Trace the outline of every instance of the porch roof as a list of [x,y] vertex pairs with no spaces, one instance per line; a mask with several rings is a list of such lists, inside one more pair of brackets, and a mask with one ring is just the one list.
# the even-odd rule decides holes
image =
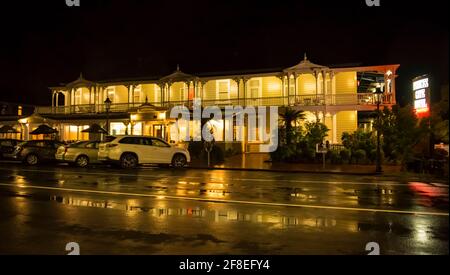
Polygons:
[[78,79],[74,81],[67,84],[66,87],[69,88],[76,88],[90,86],[94,86],[97,84],[93,82],[85,79],[82,74],[81,72],[80,75]]
[[291,67],[284,70],[284,72],[292,72],[307,73],[311,73],[317,70],[329,70],[329,67],[324,66],[313,63],[308,60],[306,53],[305,52],[304,58],[301,62],[296,65]]
[[193,75],[187,74],[181,71],[179,67],[179,65],[177,65],[177,67],[176,71],[171,74],[160,79],[161,82],[177,82],[190,81],[196,79],[197,79],[197,77]]

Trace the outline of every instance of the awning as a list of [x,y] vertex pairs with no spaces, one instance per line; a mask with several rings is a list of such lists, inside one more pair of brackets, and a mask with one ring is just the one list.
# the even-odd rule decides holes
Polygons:
[[81,132],[86,133],[103,134],[107,134],[108,132],[99,125],[97,124],[92,124],[89,128],[81,131]]
[[3,134],[10,134],[19,133],[21,132],[17,130],[11,126],[8,125],[4,125],[4,126],[0,128],[0,133]]
[[33,131],[29,133],[32,135],[38,135],[45,134],[43,135],[50,134],[54,134],[58,132],[57,130],[50,127],[51,126],[46,125],[42,124],[44,125],[41,125],[36,129]]

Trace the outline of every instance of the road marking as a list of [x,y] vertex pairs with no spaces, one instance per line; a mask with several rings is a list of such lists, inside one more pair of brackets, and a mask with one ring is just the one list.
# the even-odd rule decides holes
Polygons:
[[403,214],[416,215],[439,216],[449,216],[449,213],[441,212],[432,212],[412,211],[400,210],[378,209],[364,208],[344,207],[334,206],[314,205],[294,204],[282,203],[260,202],[240,200],[228,200],[212,199],[165,195],[157,195],[137,193],[107,191],[65,188],[53,187],[17,185],[13,184],[0,183],[0,186],[13,187],[19,188],[47,190],[58,191],[75,192],[95,194],[128,196],[139,197],[146,197],[160,199],[183,200],[207,202],[218,203],[226,203],[265,206],[277,206],[301,208],[321,209],[332,210],[356,211],[363,212],[375,212],[384,213]]
[[[164,175],[144,175],[134,174],[114,173],[110,173],[104,172],[106,173],[96,172],[88,172],[82,171],[78,172],[70,171],[65,171],[60,169],[58,170],[49,170],[27,169],[20,169],[20,171],[30,172],[45,173],[56,173],[64,174],[85,175],[93,175],[114,176],[118,176],[139,177],[158,178],[165,177],[169,177],[173,178],[173,177],[194,178],[202,178],[200,177],[194,177],[190,176],[184,177],[185,176]],[[0,168],[0,170],[4,170],[11,171],[11,169],[8,169]]]
[[[391,181],[387,182],[357,182],[335,181],[306,180],[275,179],[246,178],[245,178],[230,178],[229,181],[243,181],[266,182],[278,182],[299,183],[303,183],[341,185],[351,185],[392,186],[409,186],[406,184],[400,183],[396,183]],[[166,175],[152,175],[130,174],[119,173],[85,172],[78,172],[59,170],[48,170],[26,169],[21,169],[21,171],[43,173],[55,173],[77,175],[91,175],[114,176],[120,176],[148,178],[156,179],[167,178],[190,179],[201,179],[204,177],[196,176],[188,176]],[[213,178],[215,177],[209,179],[213,181],[215,180],[224,181],[224,178]],[[449,188],[449,185],[441,185],[435,187],[442,188]],[[9,169],[0,168],[0,170],[12,171]]]
[[[283,181],[281,182],[303,183],[322,183],[336,185],[368,185],[375,186],[373,185],[392,186],[407,186],[407,184],[401,183],[397,183],[389,181],[390,182],[357,182],[335,181],[330,181],[308,180],[300,180],[278,179],[258,179],[238,178],[234,178],[231,180],[238,181],[245,181],[266,182],[278,182]],[[216,178],[211,178],[214,180],[219,180]],[[444,186],[441,187],[445,188]],[[218,179],[221,180],[223,179]]]

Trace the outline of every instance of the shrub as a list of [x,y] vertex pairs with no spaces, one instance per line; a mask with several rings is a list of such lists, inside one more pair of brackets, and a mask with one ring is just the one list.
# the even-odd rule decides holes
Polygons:
[[201,157],[202,152],[204,149],[203,142],[201,141],[190,141],[188,145],[188,150],[192,158],[197,159]]
[[344,149],[340,151],[339,154],[341,158],[342,161],[344,162],[348,162],[350,159],[350,151],[348,149]]
[[356,160],[356,163],[360,163],[358,162],[362,161],[366,159],[366,152],[364,150],[360,149],[356,150],[356,151],[352,153],[352,157]]
[[336,151],[329,151],[330,155],[329,153],[330,162],[333,164],[341,164],[343,163],[341,155]]

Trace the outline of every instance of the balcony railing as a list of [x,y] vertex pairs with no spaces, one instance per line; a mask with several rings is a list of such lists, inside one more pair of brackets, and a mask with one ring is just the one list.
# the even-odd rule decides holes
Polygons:
[[[284,97],[244,98],[238,99],[202,100],[202,107],[215,106],[221,107],[230,106],[287,106],[291,105],[302,106],[332,106],[365,105],[370,106],[376,105],[376,99],[374,95],[370,93],[359,93],[357,94],[314,95],[303,95]],[[55,107],[36,107],[36,112],[42,114],[85,114],[106,113],[106,108],[105,104],[90,104],[86,105],[63,106]],[[111,105],[109,112],[114,113],[123,113],[137,110],[143,103],[120,103]],[[154,106],[170,109],[175,106],[185,106],[189,108],[193,107],[193,101],[171,101],[167,102],[155,102],[150,104]],[[392,103],[390,96],[383,96],[383,103],[388,105]]]

